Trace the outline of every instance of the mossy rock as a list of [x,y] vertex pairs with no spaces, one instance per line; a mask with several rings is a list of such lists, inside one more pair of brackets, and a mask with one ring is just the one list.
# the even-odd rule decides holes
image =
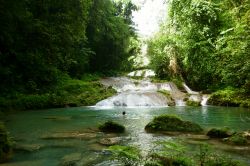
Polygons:
[[225,141],[231,144],[238,145],[247,145],[248,144],[248,140],[246,136],[245,137],[244,133],[238,133],[234,134],[230,137],[227,139],[225,139]]
[[115,122],[111,121],[108,121],[103,124],[99,126],[99,130],[103,132],[123,133],[125,131],[125,127]]
[[203,131],[203,130],[200,125],[197,124],[189,121],[184,121],[177,117],[172,115],[162,115],[155,117],[152,121],[145,126],[145,130],[148,132],[166,131],[170,131],[185,132],[199,132]]
[[3,123],[0,122],[0,163],[2,163],[10,159],[12,154],[12,148],[10,139]]
[[226,138],[231,136],[232,134],[233,133],[229,133],[231,132],[226,128],[221,129],[213,128],[207,132],[207,136],[209,136],[211,138]]
[[201,103],[196,101],[188,100],[187,102],[186,100],[186,105],[191,106],[201,106]]

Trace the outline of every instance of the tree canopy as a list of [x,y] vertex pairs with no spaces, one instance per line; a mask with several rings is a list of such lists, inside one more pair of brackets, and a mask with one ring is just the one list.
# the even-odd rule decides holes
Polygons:
[[116,2],[109,0],[59,0],[28,0],[24,1],[10,0],[0,0],[0,76],[1,80],[0,85],[0,93],[6,93],[12,90],[17,90],[23,92],[33,92],[39,90],[45,90],[52,87],[57,83],[64,74],[74,77],[78,77],[87,72],[100,72],[112,70],[120,70],[123,64],[128,64],[128,57],[132,55],[129,47],[130,39],[136,37],[134,30],[132,27],[131,14],[136,8],[130,1],[126,2]]
[[151,58],[151,65],[154,69],[159,77],[167,78],[180,77],[188,83],[193,88],[199,90],[213,88],[224,86],[241,87],[249,91],[250,87],[250,40],[249,41],[250,33],[249,25],[250,15],[250,0],[245,0],[241,1],[215,0],[208,1],[202,0],[170,0],[168,20],[163,23],[160,30],[149,42],[148,52]]

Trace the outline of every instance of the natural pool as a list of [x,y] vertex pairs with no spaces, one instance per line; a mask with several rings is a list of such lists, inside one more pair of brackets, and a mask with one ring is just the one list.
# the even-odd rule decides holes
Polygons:
[[[19,146],[19,150],[15,153],[14,157],[9,163],[1,164],[0,165],[13,166],[26,165],[45,166],[54,166],[58,165],[71,156],[81,158],[78,162],[79,165],[90,165],[107,166],[116,164],[109,160],[109,154],[105,150],[107,147],[97,143],[101,138],[108,137],[121,137],[121,145],[131,145],[139,147],[145,153],[153,147],[153,142],[158,140],[177,139],[181,137],[183,141],[195,147],[195,141],[185,136],[171,136],[156,134],[149,134],[144,131],[145,125],[157,115],[166,114],[176,114],[185,120],[189,120],[200,124],[203,128],[208,129],[214,127],[228,127],[237,131],[250,130],[250,110],[242,108],[218,107],[206,106],[208,107],[172,107],[150,108],[115,108],[99,109],[95,107],[87,107],[69,108],[42,110],[10,113],[6,116],[6,127]],[[250,151],[248,147],[231,146],[211,140],[206,142],[215,147],[216,151],[224,153],[242,161],[250,166]],[[118,122],[126,127],[126,133],[118,135],[110,134],[104,134],[96,131],[97,125],[108,120],[112,120]],[[79,133],[84,136],[68,138],[69,133]],[[122,116],[122,111],[126,111],[126,115]],[[61,138],[58,138],[58,133]]]

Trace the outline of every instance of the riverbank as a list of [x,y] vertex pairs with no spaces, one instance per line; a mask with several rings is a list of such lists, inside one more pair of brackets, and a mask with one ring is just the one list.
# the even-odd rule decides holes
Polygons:
[[89,75],[83,76],[82,80],[74,79],[68,77],[64,79],[53,89],[43,92],[27,94],[17,92],[13,93],[8,96],[0,96],[0,110],[4,112],[8,110],[23,110],[36,109],[57,108],[68,107],[87,106],[94,105],[99,101],[107,98],[116,94],[116,91],[110,87],[105,87],[99,82],[100,76],[96,75]]
[[208,101],[208,104],[212,105],[221,106],[226,106],[241,107],[250,108],[250,98],[247,93],[244,89],[228,88],[224,88],[226,89],[219,90],[211,94],[211,96]]

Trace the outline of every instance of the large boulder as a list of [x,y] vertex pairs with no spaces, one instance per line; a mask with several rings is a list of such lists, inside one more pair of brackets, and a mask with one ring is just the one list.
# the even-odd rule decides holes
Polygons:
[[117,133],[121,133],[125,132],[125,127],[115,122],[111,121],[108,121],[103,124],[99,126],[99,130],[103,132]]
[[204,130],[198,124],[188,121],[184,121],[177,117],[172,115],[161,115],[159,116],[154,118],[153,121],[152,121],[145,126],[145,130],[148,132],[166,131],[187,132],[200,132]]
[[213,128],[207,132],[207,136],[209,136],[211,138],[226,138],[231,136],[233,134],[226,128],[221,129]]

